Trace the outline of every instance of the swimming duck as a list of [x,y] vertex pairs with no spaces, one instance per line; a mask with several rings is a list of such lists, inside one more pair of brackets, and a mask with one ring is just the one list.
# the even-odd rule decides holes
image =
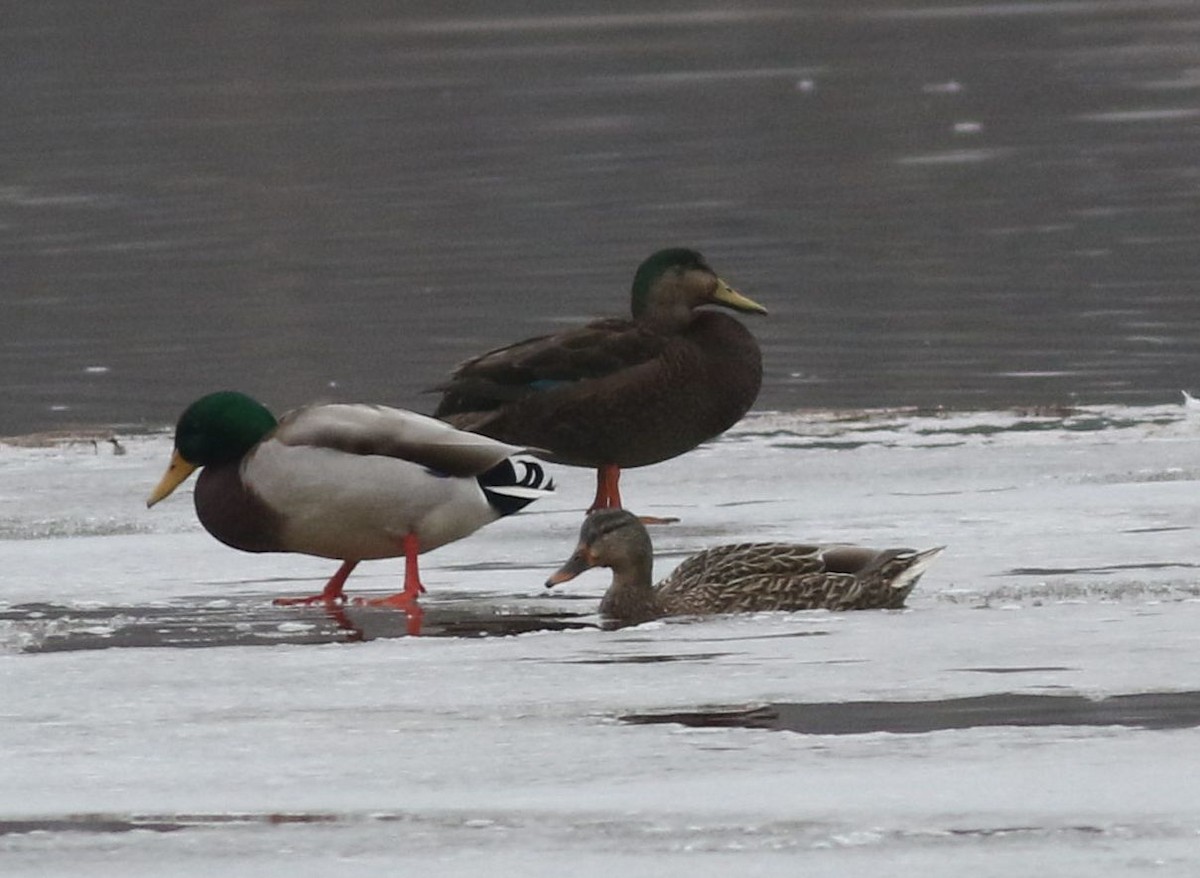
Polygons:
[[549,461],[597,469],[597,493],[589,510],[621,507],[619,480],[621,469],[648,465],[675,457],[724,432],[745,414],[758,396],[762,376],[761,353],[753,336],[736,318],[699,307],[712,304],[747,313],[766,313],[766,309],[725,284],[696,250],[677,248],[657,251],[638,267],[632,286],[632,319],[610,318],[492,350],[460,364],[440,390],[444,393],[434,415],[458,427],[521,446],[548,450]]
[[206,395],[190,405],[178,420],[171,463],[146,503],[151,507],[169,495],[198,468],[202,468],[193,494],[198,517],[210,534],[231,547],[252,552],[297,552],[343,561],[319,595],[278,599],[276,603],[342,602],[344,583],[359,561],[404,555],[406,561],[404,591],[375,602],[409,608],[423,590],[416,556],[466,536],[496,519],[515,512],[554,489],[538,461],[513,457],[524,449],[475,434],[462,432],[440,421],[408,411],[367,404],[314,405],[293,410],[278,420],[259,402],[241,393],[224,391]]
[[596,566],[612,568],[613,580],[600,604],[601,615],[621,624],[636,624],[665,616],[815,609],[846,610],[900,607],[927,567],[944,547],[918,552],[911,549],[875,549],[846,545],[816,545],[777,543],[748,543],[717,546],[685,559],[666,579],[652,587],[652,544],[641,519],[624,510],[601,510],[589,514],[582,525],[578,547],[565,564],[544,583],[548,589]]

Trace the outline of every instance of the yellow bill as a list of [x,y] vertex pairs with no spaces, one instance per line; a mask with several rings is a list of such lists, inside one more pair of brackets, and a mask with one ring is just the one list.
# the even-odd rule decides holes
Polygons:
[[147,500],[147,508],[151,507],[168,496],[194,472],[198,467],[184,459],[176,448],[173,453],[168,467],[162,478]]
[[767,309],[759,304],[730,287],[725,281],[718,279],[718,285],[713,297],[715,302],[726,306],[738,311],[751,313],[768,314]]

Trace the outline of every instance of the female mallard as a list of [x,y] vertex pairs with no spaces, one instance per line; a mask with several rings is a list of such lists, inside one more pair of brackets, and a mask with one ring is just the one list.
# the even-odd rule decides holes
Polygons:
[[637,269],[632,288],[632,319],[610,318],[493,350],[460,364],[441,390],[444,394],[434,415],[456,426],[524,447],[542,449],[550,461],[597,468],[597,491],[591,509],[620,507],[619,469],[649,465],[677,456],[722,433],[740,419],[755,401],[762,381],[761,353],[753,337],[739,321],[721,313],[696,308],[718,304],[740,312],[767,313],[764,308],[726,285],[693,249],[666,249],[653,254]]
[[547,588],[571,579],[590,567],[605,566],[613,570],[613,581],[600,603],[601,614],[623,624],[635,624],[666,616],[813,609],[847,610],[854,609],[898,608],[943,546],[922,552],[906,549],[879,550],[849,545],[801,545],[782,543],[747,543],[713,547],[685,560],[663,581],[652,587],[652,547],[647,531],[638,518],[625,510],[599,510],[588,515],[581,529],[579,545],[568,561],[546,581]]
[[279,603],[341,602],[344,583],[360,560],[406,556],[404,591],[378,602],[408,608],[423,590],[416,556],[462,537],[554,490],[538,462],[511,458],[522,449],[482,436],[461,432],[437,420],[403,410],[363,404],[314,405],[286,413],[278,422],[264,406],[242,393],[220,391],[201,398],[187,407],[177,423],[174,453],[166,473],[147,501],[149,507],[165,498],[195,470],[202,467],[193,497],[202,526],[221,542],[243,551],[299,552],[343,561],[320,595],[275,601]]

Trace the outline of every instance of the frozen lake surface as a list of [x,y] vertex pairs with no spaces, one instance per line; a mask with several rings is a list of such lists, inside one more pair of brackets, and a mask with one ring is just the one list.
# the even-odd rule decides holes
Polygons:
[[[143,508],[171,448],[166,432],[0,445],[0,751],[0,871],[5,875],[161,876],[386,874],[657,875],[1176,875],[1200,873],[1200,791],[1191,768],[1200,718],[1200,587],[1196,584],[1200,416],[1178,405],[970,413],[887,411],[756,414],[719,441],[666,464],[626,474],[626,502],[639,511],[680,516],[681,523],[654,529],[659,575],[692,550],[745,537],[947,547],[900,612],[763,614],[600,631],[594,612],[608,574],[595,571],[548,594],[541,582],[569,553],[592,485],[589,472],[557,467],[558,495],[425,557],[427,637],[406,636],[403,615],[350,607],[338,618],[318,608],[274,608],[270,598],[318,587],[333,566],[316,558],[235,553],[202,532],[186,497]],[[352,594],[395,590],[401,561],[366,563],[349,583]]]

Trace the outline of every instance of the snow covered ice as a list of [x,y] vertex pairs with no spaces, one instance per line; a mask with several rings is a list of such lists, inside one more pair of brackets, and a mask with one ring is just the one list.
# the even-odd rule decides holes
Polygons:
[[[203,533],[184,495],[147,511],[143,504],[171,449],[167,433],[0,446],[0,749],[0,871],[3,875],[323,875],[378,870],[380,874],[665,875],[1123,875],[1200,873],[1200,795],[1193,771],[1195,692],[1200,691],[1200,588],[1196,583],[1200,420],[1190,408],[1175,406],[974,413],[892,411],[756,414],[720,440],[673,461],[625,475],[625,502],[640,513],[680,516],[681,523],[654,529],[658,575],[700,547],[745,539],[860,542],[869,545],[948,546],[900,612],[774,614],[660,622],[617,631],[599,630],[594,612],[608,572],[593,572],[548,593],[541,582],[571,551],[593,475],[557,466],[558,495],[425,557],[427,636],[409,637],[390,611],[350,608],[340,620],[317,608],[273,608],[270,598],[318,587],[337,565],[316,558],[236,553]],[[928,718],[932,731],[811,734],[758,728],[629,722],[629,717],[777,709],[778,717],[864,702]],[[947,700],[1011,694],[1107,699],[1143,695],[1119,721],[1039,722],[994,699],[993,721],[954,729]],[[352,594],[394,592],[403,562],[365,562],[348,584]]]

